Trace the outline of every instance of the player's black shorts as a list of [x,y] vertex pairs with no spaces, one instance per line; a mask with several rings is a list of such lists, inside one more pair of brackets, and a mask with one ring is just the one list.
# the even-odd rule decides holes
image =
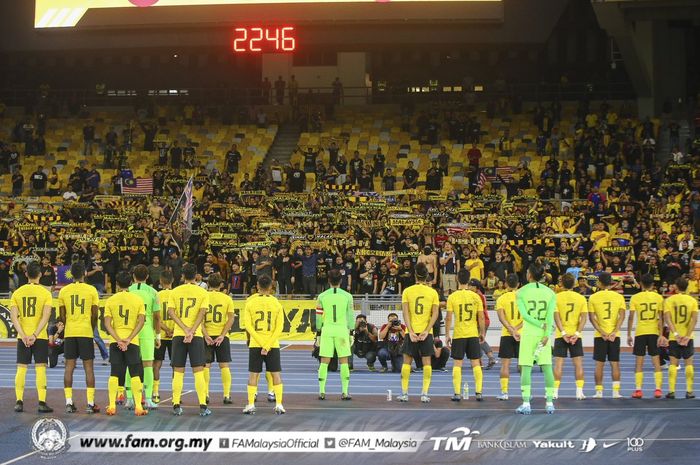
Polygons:
[[434,340],[432,334],[428,334],[425,340],[413,343],[408,335],[405,337],[402,349],[402,353],[411,357],[414,358],[426,357],[434,355]]
[[634,340],[633,351],[634,356],[645,356],[647,353],[651,356],[655,356],[659,355],[658,342],[658,335],[651,334],[636,336]]
[[518,358],[519,354],[520,342],[515,340],[514,336],[501,336],[499,347],[499,351],[498,356],[502,359],[509,359]]
[[202,336],[195,336],[190,343],[184,343],[184,336],[175,336],[172,340],[171,365],[175,368],[184,368],[189,357],[190,367],[200,367],[205,365],[205,344]]
[[261,373],[264,361],[266,371],[272,373],[277,372],[281,372],[281,365],[280,348],[273,348],[268,351],[267,355],[263,356],[261,353],[262,349],[258,347],[259,348],[249,348],[249,372],[256,373]]
[[140,347],[135,344],[129,344],[126,351],[120,350],[116,342],[112,342],[109,347],[109,360],[112,365],[120,365],[126,367],[137,365],[142,363],[141,358]]
[[156,348],[154,355],[154,360],[164,361],[166,353],[167,351],[168,359],[172,360],[172,340],[168,339],[169,340],[163,339],[161,343],[160,347]]
[[48,340],[44,339],[37,339],[31,347],[26,347],[22,340],[17,340],[17,364],[30,365],[33,359],[35,364],[48,364]]
[[230,342],[228,337],[225,337],[221,344],[219,346],[213,345],[206,345],[205,352],[206,350],[206,363],[209,364],[213,363],[215,361],[219,363],[227,363],[231,362]]
[[92,360],[95,358],[94,351],[94,343],[92,337],[68,337],[64,339],[64,358],[67,360],[74,360],[78,358],[82,360]]
[[570,358],[578,357],[582,357],[584,354],[582,343],[582,339],[578,338],[575,344],[570,344],[560,337],[555,339],[553,350],[553,356],[556,357],[563,358],[572,357]]
[[594,353],[593,358],[595,361],[602,362],[608,361],[613,362],[619,362],[620,358],[620,338],[617,336],[613,342],[605,340],[601,337],[594,337]]
[[669,355],[674,358],[686,360],[694,355],[694,340],[690,339],[687,346],[683,346],[679,345],[677,341],[670,341],[669,346]]
[[481,349],[479,339],[478,337],[471,337],[467,338],[452,339],[451,352],[452,358],[456,360],[463,360],[466,356],[469,360],[480,359],[481,357]]

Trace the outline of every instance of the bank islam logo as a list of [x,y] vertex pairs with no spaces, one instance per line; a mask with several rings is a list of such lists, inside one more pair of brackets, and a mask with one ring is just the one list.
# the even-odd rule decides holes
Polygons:
[[453,430],[450,434],[461,433],[461,436],[437,437],[431,437],[430,440],[434,441],[433,450],[438,451],[442,450],[447,451],[468,451],[470,448],[474,437],[480,435],[480,431],[472,431],[467,427],[461,427]]
[[66,427],[62,421],[54,418],[44,418],[37,421],[34,425],[31,432],[31,436],[33,447],[39,454],[42,458],[52,458],[64,452],[68,449],[68,432]]

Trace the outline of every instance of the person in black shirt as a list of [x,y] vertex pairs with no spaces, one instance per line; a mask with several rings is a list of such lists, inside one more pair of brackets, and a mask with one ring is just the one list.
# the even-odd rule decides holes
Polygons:
[[103,270],[103,261],[100,252],[96,252],[91,260],[86,273],[86,282],[96,288],[99,294],[103,294],[106,292],[105,285],[105,278]]
[[21,166],[18,165],[15,171],[12,176],[12,193],[13,197],[17,197],[22,195],[23,189],[24,176],[21,172]]
[[253,189],[253,183],[249,178],[249,173],[244,173],[244,177],[243,181],[239,184],[240,189],[244,191],[251,190]]
[[385,276],[382,284],[382,288],[380,292],[381,295],[397,295],[401,292],[401,288],[400,279],[398,272],[398,268],[396,264],[392,264],[389,270],[389,274]]
[[440,190],[442,187],[442,175],[440,170],[438,169],[436,160],[433,160],[429,169],[426,175],[426,190]]
[[92,155],[92,149],[94,141],[95,133],[95,127],[89,122],[83,129],[84,145],[83,156]]
[[331,141],[331,143],[327,150],[328,150],[329,154],[329,166],[333,166],[335,165],[337,160],[338,160],[339,149],[337,145],[336,141]]
[[415,281],[413,265],[410,259],[405,258],[399,271],[399,281],[401,285],[401,289],[404,290],[414,284],[415,284]]
[[373,185],[373,178],[368,172],[366,168],[362,168],[361,175],[358,178],[359,190],[365,192],[370,192],[374,190]]
[[277,290],[279,294],[292,294],[293,290],[291,280],[292,276],[291,257],[289,257],[288,250],[285,246],[279,250],[277,257],[276,256],[273,265],[278,286]]
[[64,323],[60,321],[56,321],[54,325],[49,325],[48,330],[49,362],[49,368],[57,367],[59,355],[64,353],[63,343],[64,339]]
[[418,172],[414,168],[413,162],[409,160],[408,164],[408,168],[403,172],[404,185],[404,189],[412,189],[416,188],[417,184],[418,176]]
[[318,151],[314,152],[312,148],[308,146],[307,151],[303,153],[304,161],[304,171],[307,173],[311,173],[315,171],[316,166],[316,162],[318,155]]
[[179,145],[178,141],[174,141],[171,150],[170,148],[171,161],[171,165],[173,169],[180,169],[182,164],[183,150]]
[[376,153],[374,154],[373,159],[374,167],[373,176],[383,177],[385,168],[385,156],[382,152],[381,147],[377,147]]
[[47,175],[43,171],[43,166],[38,166],[37,170],[31,175],[31,191],[32,195],[37,196],[41,196],[45,194],[48,179]]
[[240,153],[237,148],[237,144],[232,144],[231,149],[227,152],[226,157],[226,171],[229,173],[234,174],[238,173],[239,169],[239,164],[242,158]]
[[353,158],[350,161],[350,180],[351,184],[356,184],[362,172],[364,166],[364,162],[359,156],[359,151],[355,150]]
[[290,173],[289,178],[289,192],[294,192],[299,193],[304,192],[306,183],[306,173],[299,168],[299,163],[295,163],[293,169]]
[[246,275],[244,271],[240,267],[239,263],[234,261],[231,265],[231,272],[229,278],[228,288],[229,294],[234,295],[241,295],[245,293],[246,287]]
[[442,176],[448,176],[449,166],[449,155],[446,150],[445,146],[442,146],[440,154],[438,156],[438,166]]
[[56,285],[56,274],[54,269],[51,265],[50,257],[46,256],[42,258],[41,267],[41,276],[39,282],[42,286],[48,287],[52,287]]
[[395,190],[396,178],[393,174],[391,168],[386,169],[386,173],[383,177],[382,181],[383,187],[385,191],[391,191]]
[[187,141],[187,144],[183,151],[183,156],[186,167],[191,168],[195,167],[196,163],[196,158],[195,154],[196,150],[191,141]]
[[340,153],[336,161],[335,166],[336,170],[342,175],[347,175],[347,166],[348,164],[344,154]]
[[76,167],[69,177],[68,183],[72,191],[76,193],[76,194],[80,194],[83,190],[84,184],[84,178],[81,169],[78,167]]

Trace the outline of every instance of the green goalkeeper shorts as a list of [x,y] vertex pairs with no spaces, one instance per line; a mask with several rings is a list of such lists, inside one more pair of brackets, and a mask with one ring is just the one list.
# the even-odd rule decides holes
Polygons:
[[539,365],[552,365],[552,358],[551,337],[548,341],[547,345],[541,349],[537,358],[535,358],[535,353],[542,338],[537,336],[525,336],[521,338],[520,345],[520,349],[518,363],[521,366],[533,366],[535,361]]
[[322,331],[319,348],[319,356],[325,358],[332,358],[336,352],[339,358],[348,357],[351,355],[350,337],[348,333],[343,334],[339,334],[328,331]]
[[155,357],[155,337],[147,337],[139,336],[139,344],[141,356],[142,361],[153,361]]

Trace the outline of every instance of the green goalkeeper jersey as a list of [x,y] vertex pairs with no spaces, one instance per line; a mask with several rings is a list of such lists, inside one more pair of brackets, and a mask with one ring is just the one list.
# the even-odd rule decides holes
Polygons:
[[323,330],[324,334],[341,335],[348,334],[348,332],[354,328],[354,308],[352,295],[344,290],[339,288],[330,288],[319,295],[316,313],[317,330]]
[[145,305],[145,320],[144,325],[139,334],[140,337],[144,337],[155,338],[153,315],[154,311],[158,311],[158,298],[157,291],[149,285],[145,283],[134,283],[129,288],[129,292],[135,294],[141,298]]
[[522,337],[536,337],[540,338],[550,335],[553,329],[554,323],[554,313],[556,310],[556,294],[548,287],[540,283],[530,283],[520,288],[516,293],[516,300],[518,309],[523,318],[524,323],[520,333]]

